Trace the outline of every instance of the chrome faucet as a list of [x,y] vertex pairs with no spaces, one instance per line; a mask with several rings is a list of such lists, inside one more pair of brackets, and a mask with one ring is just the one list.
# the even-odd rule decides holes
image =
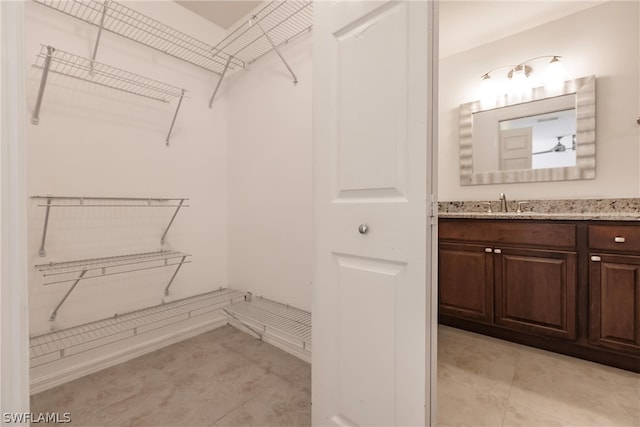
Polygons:
[[508,212],[507,200],[506,197],[504,193],[500,193],[500,197],[499,197],[501,209],[501,212]]

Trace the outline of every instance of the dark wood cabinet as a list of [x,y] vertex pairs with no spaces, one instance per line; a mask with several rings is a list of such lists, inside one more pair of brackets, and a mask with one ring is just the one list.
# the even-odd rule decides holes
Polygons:
[[516,330],[571,340],[575,339],[576,274],[575,227],[564,224],[529,224],[524,222],[488,221],[475,221],[441,222],[439,250],[439,279],[440,314],[492,323]]
[[439,300],[441,313],[488,322],[493,322],[493,303],[494,299],[493,274],[493,258],[492,249],[477,245],[467,244],[446,243],[442,242],[439,246],[439,281],[442,285],[439,289]]
[[640,373],[640,225],[617,222],[599,221],[475,219],[441,218],[439,224],[439,318],[441,323],[634,371]]
[[600,255],[593,255],[590,264],[590,297],[589,320],[590,324],[589,337],[591,343],[612,349],[640,354],[640,256]]
[[594,345],[640,355],[640,227],[623,225],[616,226],[592,225],[589,229],[589,341]]
[[564,339],[575,340],[576,336],[576,285],[577,269],[575,252],[544,251],[531,249],[518,249],[504,248],[495,261],[495,322],[510,328]]

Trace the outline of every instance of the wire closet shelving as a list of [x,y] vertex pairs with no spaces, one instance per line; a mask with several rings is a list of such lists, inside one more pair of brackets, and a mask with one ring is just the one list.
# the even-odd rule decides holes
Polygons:
[[222,309],[231,321],[235,321],[262,340],[265,336],[291,345],[304,357],[310,357],[312,346],[312,326],[311,313],[291,306],[259,296],[255,297],[246,292],[245,298]]
[[214,46],[189,35],[115,1],[79,0],[32,0],[37,3],[71,16],[98,28],[92,59],[95,60],[103,30],[126,38],[219,75],[218,83],[210,101],[210,107],[226,72],[244,68],[274,49],[291,74],[295,84],[298,78],[277,48],[311,29],[313,21],[313,5],[311,0],[271,1],[259,10],[248,20],[237,25],[225,38]]
[[[79,283],[84,280],[138,271],[169,267],[176,267],[164,291],[165,296],[169,295],[169,289],[183,264],[190,263],[187,259],[191,254],[165,249],[159,251],[121,255],[106,257],[39,264],[34,267],[45,279],[44,285],[49,285],[72,282],[73,283],[51,313],[49,320],[54,321],[60,308]],[[172,216],[161,237],[161,244],[164,244],[166,236],[176,217],[181,208],[188,207],[184,202],[190,199],[182,198],[147,198],[125,197],[89,197],[67,196],[32,196],[32,199],[39,201],[37,206],[46,208],[44,219],[43,231],[39,253],[42,258],[46,255],[45,246],[51,208],[108,207],[152,207],[175,208]]]
[[222,288],[218,290],[127,313],[122,313],[116,316],[36,336],[30,337],[30,358],[32,367],[47,364],[71,356],[91,350],[125,339],[143,334],[167,326],[212,314],[231,303],[242,300],[244,294],[235,290]]
[[80,281],[95,278],[166,267],[177,267],[164,291],[165,296],[169,294],[169,289],[182,265],[191,262],[185,259],[191,254],[168,250],[161,251],[88,259],[36,265],[36,269],[49,281],[43,284],[48,285],[71,282],[73,283],[50,315],[49,320],[54,321],[58,311],[76,287]]
[[166,103],[174,99],[180,98],[166,139],[168,144],[180,107],[186,91],[177,87],[121,69],[48,46],[42,45],[40,51],[36,57],[35,67],[43,69],[36,102],[31,121],[36,126],[39,122],[39,116],[44,93],[46,86],[49,72],[85,81],[120,91]]
[[43,232],[39,252],[40,257],[46,256],[46,251],[45,247],[51,208],[95,207],[130,207],[134,208],[145,207],[168,208],[176,208],[160,239],[160,245],[164,244],[168,232],[181,208],[190,207],[184,202],[190,200],[186,198],[153,198],[119,197],[93,197],[71,196],[32,196],[31,198],[35,200],[45,200],[44,204],[40,203],[36,206],[46,208],[44,220]]

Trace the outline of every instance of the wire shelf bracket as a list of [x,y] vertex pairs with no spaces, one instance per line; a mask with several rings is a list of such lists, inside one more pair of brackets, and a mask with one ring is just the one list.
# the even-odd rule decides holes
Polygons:
[[135,95],[166,103],[174,99],[179,98],[178,104],[166,138],[167,146],[182,102],[185,95],[185,90],[168,84],[139,75],[85,58],[49,46],[41,45],[41,49],[37,56],[34,66],[43,69],[36,101],[31,121],[34,126],[39,124],[41,106],[48,78],[50,72],[85,81]]
[[[50,215],[51,208],[86,207],[170,207],[176,208],[169,222],[164,231],[160,241],[161,245],[165,245],[166,237],[180,209],[190,206],[183,203],[189,199],[185,198],[143,198],[125,197],[121,198],[111,197],[80,197],[58,196],[32,196],[31,199],[42,199],[46,200],[46,204],[38,204],[37,207],[46,207],[43,230],[39,252],[40,257],[46,257],[46,249],[45,247]],[[113,204],[117,202],[121,204]]]
[[[182,265],[191,262],[185,259],[191,254],[174,251],[162,250],[160,251],[90,259],[69,261],[36,265],[36,269],[46,278],[51,277],[44,285],[49,285],[69,282],[73,283],[51,313],[48,321],[54,321],[59,310],[76,287],[80,281],[90,279],[120,274],[166,267],[177,267],[164,291],[165,296],[169,295],[169,289]],[[51,276],[59,276],[58,280]],[[70,277],[79,272],[78,276]]]
[[[297,76],[280,51],[280,47],[299,36],[311,30],[313,22],[313,6],[312,1],[287,1],[273,0],[237,27],[226,37],[215,46],[214,50],[226,53],[229,57],[236,58],[245,64],[244,68],[251,64],[271,51],[275,51],[291,75],[295,85],[298,81]],[[210,101],[211,106],[218,90],[217,86],[215,91]],[[224,74],[218,82],[219,86]]]

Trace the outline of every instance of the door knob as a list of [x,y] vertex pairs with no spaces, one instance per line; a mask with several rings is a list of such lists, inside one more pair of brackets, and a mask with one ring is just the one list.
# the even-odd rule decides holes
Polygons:
[[358,228],[359,233],[362,234],[366,234],[368,232],[369,228],[366,224],[361,224]]

